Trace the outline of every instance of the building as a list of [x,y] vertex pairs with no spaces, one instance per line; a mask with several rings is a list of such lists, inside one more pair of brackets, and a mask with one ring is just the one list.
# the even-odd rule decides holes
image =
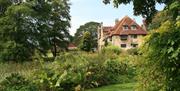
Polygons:
[[135,22],[136,21],[127,16],[124,17],[124,18],[119,21],[117,19],[115,22],[115,26],[111,27],[113,26],[103,26],[103,24],[102,22],[98,28],[98,49],[101,50],[103,46],[105,46],[106,43],[109,43],[115,46],[119,46],[120,48],[125,49],[135,48],[139,46],[142,42],[142,37],[146,35],[147,35],[146,26],[145,28],[146,24],[144,24],[141,26],[140,26]]
[[76,50],[78,48],[74,45],[76,44],[70,43],[69,42],[68,49],[69,50]]

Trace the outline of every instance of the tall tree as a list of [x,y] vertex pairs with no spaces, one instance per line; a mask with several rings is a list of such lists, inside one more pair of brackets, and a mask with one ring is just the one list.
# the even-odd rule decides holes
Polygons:
[[3,38],[1,41],[1,58],[5,57],[4,61],[5,60],[9,60],[9,57],[11,57],[10,59],[16,60],[20,60],[20,59],[24,60],[32,57],[34,53],[34,50],[38,50],[45,55],[47,55],[46,54],[48,50],[52,50],[54,57],[56,56],[57,51],[57,47],[60,48],[65,48],[67,44],[67,41],[69,34],[68,28],[70,27],[69,20],[70,22],[69,8],[70,10],[69,4],[67,0],[28,0],[23,2],[20,0],[17,1],[19,2],[11,2],[12,4],[7,7],[7,9],[2,17],[0,17],[0,28],[1,26],[0,32],[1,36],[0,37]]
[[54,0],[51,5],[52,7],[52,9],[49,18],[50,16],[49,24],[52,28],[49,34],[50,45],[52,46],[52,52],[55,58],[57,56],[58,48],[61,49],[67,49],[68,43],[68,38],[70,37],[68,29],[70,26],[70,16],[69,14],[70,10],[69,12],[70,6],[69,8],[69,3],[67,1],[69,0]]
[[19,60],[19,61],[23,60],[28,59],[32,56],[34,48],[30,45],[28,40],[28,36],[27,36],[29,32],[30,31],[32,30],[31,25],[32,22],[28,20],[33,12],[33,11],[30,6],[26,3],[18,4],[20,5],[15,4],[14,5],[12,1],[12,3],[7,9],[2,17],[0,17],[0,24],[1,30],[0,28],[1,36],[2,41],[1,39],[2,46],[1,46],[3,50],[1,50],[1,58],[3,58],[5,60],[12,60],[16,61]]
[[70,16],[69,12],[70,9],[69,0],[37,0],[37,2],[34,6],[34,9],[38,12],[37,15],[38,17],[35,19],[37,20],[36,22],[38,26],[37,27],[39,34],[45,34],[41,37],[40,38],[41,42],[40,43],[42,47],[40,48],[44,49],[42,51],[46,53],[46,50],[51,49],[51,53],[52,52],[54,57],[58,56],[56,55],[59,49],[63,49],[64,50],[66,49],[68,44],[69,32],[68,30],[70,26]]
[[[47,16],[43,17],[41,17],[40,21],[45,24],[47,31],[43,31],[41,32],[46,33],[48,34],[44,36],[47,37],[49,42],[48,41],[49,45],[49,46],[52,52],[54,57],[58,56],[56,55],[58,51],[58,49],[66,49],[68,44],[69,33],[68,29],[70,26],[70,18],[69,11],[70,13],[69,9],[70,9],[69,5],[68,0],[49,0],[51,1],[47,1],[43,3],[44,2],[40,2],[41,6],[45,7],[49,7],[48,9],[44,8],[45,11]],[[41,9],[37,10],[39,11],[40,10],[41,12]]]
[[90,32],[86,31],[83,35],[83,38],[81,42],[81,47],[80,45],[81,50],[89,52],[90,50],[91,52],[92,46],[92,38]]
[[102,1],[106,4],[107,4],[111,2],[112,1],[113,1],[115,7],[117,7],[121,4],[130,4],[132,1],[134,8],[133,6],[134,11],[134,15],[142,15],[145,19],[146,17],[147,23],[150,23],[153,17],[157,12],[157,11],[155,7],[156,3],[168,5],[169,5],[173,2],[178,0],[104,0]]
[[99,23],[95,22],[89,22],[85,24],[80,26],[77,30],[74,37],[74,42],[78,47],[80,45],[83,38],[83,35],[87,30],[90,34],[90,38],[91,36],[92,40],[91,44],[93,48],[97,48],[97,29],[99,25]]

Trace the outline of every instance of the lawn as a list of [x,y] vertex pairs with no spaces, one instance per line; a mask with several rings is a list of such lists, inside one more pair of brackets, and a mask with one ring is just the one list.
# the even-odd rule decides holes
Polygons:
[[134,91],[134,86],[135,88],[136,83],[128,83],[124,84],[118,84],[106,86],[101,87],[92,89],[85,90],[88,91]]

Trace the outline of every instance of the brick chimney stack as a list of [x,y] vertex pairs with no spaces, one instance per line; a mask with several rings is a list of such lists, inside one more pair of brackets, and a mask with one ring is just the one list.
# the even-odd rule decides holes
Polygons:
[[119,19],[117,17],[115,20],[115,26],[119,21]]
[[143,22],[142,27],[146,32],[147,30],[147,26],[146,19],[143,19],[142,22]]

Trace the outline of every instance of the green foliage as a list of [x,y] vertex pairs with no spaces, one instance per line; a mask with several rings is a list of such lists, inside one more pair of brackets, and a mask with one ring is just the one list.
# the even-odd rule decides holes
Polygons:
[[[68,0],[48,0],[43,1],[35,0],[27,0],[24,2],[18,1],[0,0],[1,10],[2,10],[2,14],[0,14],[0,39],[1,37],[0,44],[0,51],[1,59],[7,61],[11,60],[14,61],[24,61],[26,57],[27,60],[31,58],[34,54],[35,50],[38,50],[41,54],[46,56],[46,54],[50,49],[53,54],[55,57],[57,52],[58,52],[58,48],[61,49],[66,49],[68,44],[69,33],[68,29],[70,26],[69,22],[70,20],[69,9],[70,9],[69,5]],[[10,56],[10,58],[6,57]]]
[[166,9],[157,13],[152,20],[153,21],[149,24],[148,29],[149,30],[151,30],[156,29],[160,27],[162,23],[166,22],[168,20],[172,20],[172,21],[177,19],[175,18],[178,18],[177,14],[178,16],[178,8],[176,7],[180,7],[179,2],[177,1],[173,3],[167,7],[166,8]]
[[35,81],[40,88],[38,88],[44,91],[54,90],[55,91],[63,91],[67,90],[70,91],[74,91],[75,87],[82,83],[85,70],[84,67],[86,66],[83,63],[83,58],[82,60],[80,56],[74,56],[71,54],[64,54],[63,56],[57,57],[56,61],[51,65],[53,66],[45,67],[36,73],[34,74],[39,74],[35,77]]
[[73,42],[77,45],[75,46],[80,46],[81,44],[82,39],[83,41],[83,34],[86,32],[90,32],[91,35],[90,35],[92,39],[91,46],[92,44],[92,48],[97,48],[97,29],[99,25],[99,23],[95,22],[89,22],[85,24],[80,26],[77,30],[77,32],[75,34]]
[[156,3],[163,4],[167,5],[167,6],[171,4],[172,2],[179,1],[177,0],[145,0],[147,1],[141,0],[103,0],[104,3],[107,4],[111,2],[112,1],[115,7],[117,7],[122,4],[130,4],[132,1],[134,8],[133,6],[134,11],[134,15],[142,15],[145,19],[146,17],[147,23],[151,23],[151,21],[156,13],[157,13],[157,11],[155,7]]
[[36,86],[34,85],[29,81],[23,77],[18,74],[12,74],[8,77],[6,77],[6,79],[1,82],[0,85],[0,90],[3,91],[38,91]]
[[118,55],[121,53],[121,49],[117,46],[109,45],[111,46],[107,46],[102,49],[102,53],[110,53],[114,54],[114,53]]
[[[170,5],[170,7],[173,6],[173,8],[169,8],[162,11],[161,14],[166,15],[168,16],[163,16],[161,17],[166,17],[167,21],[166,19],[164,22],[160,20],[160,27],[155,28],[149,36],[147,36],[146,42],[142,48],[143,58],[140,63],[139,65],[140,69],[138,73],[139,73],[140,88],[138,89],[143,90],[149,91],[155,90],[155,91],[159,90],[176,91],[180,90],[180,86],[179,88],[180,82],[179,76],[180,74],[179,70],[180,61],[179,63],[180,53],[180,32],[179,30],[180,28],[177,23],[179,22],[178,17],[180,16],[175,13],[180,9],[179,5],[179,1],[177,1]],[[169,16],[173,16],[174,17],[169,17]]]
[[80,49],[87,52],[91,51],[93,47],[92,46],[92,40],[91,33],[87,31],[87,32],[84,33],[81,45],[80,44]]
[[137,48],[131,48],[133,49],[129,49],[127,50],[128,54],[133,55],[138,55],[139,53],[138,54],[139,49]]
[[104,56],[100,54],[99,55],[95,54],[79,53],[81,54],[75,53],[73,54],[69,53],[65,53],[64,55],[57,57],[55,62],[53,62],[53,64],[47,67],[45,67],[36,73],[35,81],[40,88],[40,89],[44,91],[55,90],[64,90],[62,91],[66,90],[71,91],[76,89],[77,88],[81,89],[82,90],[85,88],[92,88],[110,84],[119,83],[129,82],[129,79],[127,75],[129,74],[129,66],[128,64],[124,62],[124,63],[120,61],[116,58],[114,58],[114,60],[109,59],[108,61],[106,57],[105,59]]
[[[3,40],[0,40],[1,42],[1,53],[0,55],[2,56],[1,58],[6,61],[7,60],[20,61],[24,60],[24,58],[30,59],[31,55],[33,55],[34,52],[33,51],[32,52],[33,48],[30,44],[29,46],[28,43],[26,39],[25,39],[27,36],[28,35],[24,33],[26,32],[24,31],[31,30],[30,28],[26,28],[31,26],[27,25],[28,19],[25,19],[25,17],[29,17],[33,11],[29,6],[25,4],[20,4],[22,5],[13,5],[9,6],[5,12],[4,16],[0,17],[0,28],[1,26],[0,33],[0,38]],[[29,50],[28,52],[26,51]],[[24,54],[26,55],[23,55]],[[8,57],[10,58],[7,58]],[[16,59],[17,58],[19,59]]]
[[13,3],[9,0],[0,0],[0,4],[1,8],[0,13],[1,11],[0,16],[0,17],[4,15],[6,10],[7,10],[7,6],[8,7]]
[[[10,74],[16,72],[25,77],[30,81],[27,82],[32,81],[30,84],[33,82],[34,86],[35,85],[38,90],[39,91],[73,91],[76,89],[83,90],[87,88],[93,88],[116,83],[120,83],[133,82],[131,81],[134,76],[132,68],[128,61],[130,59],[123,59],[124,57],[120,58],[115,54],[104,53],[104,54],[94,54],[83,52],[73,52],[71,53],[63,53],[59,56],[56,58],[54,62],[45,62],[41,61],[42,59],[36,57],[37,60],[40,60],[40,64],[39,62],[31,62],[17,63],[13,62],[9,63],[1,63],[0,66],[0,72],[2,73],[0,76],[0,81],[4,80],[6,76],[8,78]],[[32,86],[25,86],[23,85],[20,87],[25,88],[31,87]]]
[[9,76],[13,73],[17,73],[23,76],[27,79],[30,79],[31,81],[32,76],[35,71],[40,69],[40,64],[41,63],[32,61],[28,61],[26,62],[21,63],[11,62],[6,62],[4,63],[0,62],[0,74],[1,72],[0,77],[0,82],[5,79],[5,78]]
[[127,72],[128,68],[127,70],[127,64],[121,62],[117,60],[109,60],[104,64],[105,74],[104,79],[106,79],[108,83],[105,84],[113,84],[122,83],[126,81],[127,81],[128,77],[127,79]]
[[35,75],[34,82],[35,84],[36,82],[36,86],[37,85],[39,90],[46,91],[52,90],[55,91],[59,90],[60,91],[63,89],[59,87],[57,87],[55,86],[57,81],[57,78],[53,76],[55,75],[55,74],[53,70],[48,68],[44,68],[39,71],[34,74],[36,74],[38,75]]

